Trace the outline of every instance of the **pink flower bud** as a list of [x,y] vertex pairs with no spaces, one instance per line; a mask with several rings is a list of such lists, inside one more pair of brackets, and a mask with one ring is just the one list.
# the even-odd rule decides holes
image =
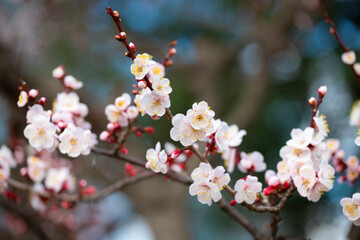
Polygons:
[[318,93],[321,97],[325,96],[325,95],[327,92],[327,87],[326,86],[322,86],[318,88]]
[[29,96],[32,98],[36,98],[38,95],[38,90],[34,89],[31,89],[29,92]]
[[175,48],[171,48],[169,51],[169,55],[172,56],[175,54],[176,54],[176,49]]
[[274,176],[270,178],[268,182],[269,186],[274,187],[272,188],[277,188],[275,187],[279,186],[280,182],[278,177],[276,176]]
[[81,192],[82,194],[83,195],[90,195],[96,193],[96,191],[97,191],[95,186],[90,186],[86,188]]
[[124,32],[120,32],[120,34],[119,35],[121,40],[125,40],[126,38],[126,33]]
[[272,191],[271,187],[267,187],[263,189],[264,196],[265,195],[267,196],[271,194],[271,189]]
[[181,150],[177,149],[175,149],[171,154],[171,158],[174,159],[175,159],[181,154]]
[[64,129],[66,126],[64,122],[61,121],[57,123],[57,125],[60,129]]
[[335,158],[342,159],[346,158],[345,157],[345,152],[344,151],[340,149],[341,150],[336,151],[335,156]]
[[28,171],[27,168],[24,167],[20,169],[20,171],[21,175],[25,177],[26,176],[28,175]]
[[276,175],[275,171],[271,170],[267,170],[265,173],[265,180],[268,184],[270,178],[274,176],[276,176]]
[[130,49],[134,52],[136,51],[136,47],[134,43],[130,42],[129,45]]
[[139,81],[138,83],[138,87],[141,89],[145,89],[147,86],[146,82],[144,81]]
[[79,187],[82,188],[86,187],[87,185],[87,181],[84,179],[83,179],[79,181]]
[[128,149],[124,147],[122,148],[121,149],[121,153],[126,155],[127,153],[128,155]]
[[290,184],[287,182],[285,182],[282,184],[285,189],[286,189],[290,187]]
[[107,124],[107,128],[109,131],[113,131],[114,130],[116,126],[112,123],[111,122]]
[[231,206],[235,206],[236,205],[236,201],[235,200],[231,200],[230,203]]
[[54,78],[58,79],[62,79],[65,75],[65,70],[63,66],[61,66],[63,65],[59,66],[53,70],[52,75]]
[[107,131],[102,131],[99,137],[101,139],[99,140],[106,141],[109,139],[110,135],[111,134]]
[[308,102],[311,107],[314,108],[316,105],[316,99],[314,97],[310,97],[312,98],[309,98]]
[[41,97],[39,101],[39,102],[43,107],[46,103],[46,98],[45,97]]
[[148,126],[144,128],[144,132],[148,133],[149,134],[153,134],[155,131],[154,127],[150,126]]

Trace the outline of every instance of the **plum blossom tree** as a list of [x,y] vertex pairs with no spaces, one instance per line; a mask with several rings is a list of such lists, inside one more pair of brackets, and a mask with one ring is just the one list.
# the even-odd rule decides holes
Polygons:
[[[308,102],[312,110],[309,126],[304,129],[294,128],[290,134],[290,138],[279,151],[280,160],[275,170],[267,169],[266,158],[258,151],[247,153],[240,151],[240,146],[247,132],[218,118],[206,101],[195,102],[185,113],[172,114],[170,96],[173,90],[166,75],[166,68],[172,65],[171,57],[176,53],[176,40],[170,43],[167,55],[162,63],[154,61],[152,56],[146,53],[136,55],[135,43],[129,43],[118,12],[107,7],[107,12],[115,23],[119,33],[114,38],[123,44],[127,51],[125,55],[133,61],[130,70],[136,81],[132,92],[133,98],[127,93],[123,93],[110,104],[106,106],[104,112],[108,122],[106,129],[99,134],[99,139],[108,143],[111,149],[97,148],[98,138],[91,130],[91,123],[86,120],[89,109],[80,99],[76,91],[83,87],[83,83],[67,73],[63,65],[53,69],[52,76],[62,84],[63,92],[59,93],[54,100],[52,109],[46,109],[46,99],[42,97],[37,89],[28,89],[27,83],[21,80],[18,107],[28,107],[24,135],[32,149],[23,153],[27,156],[26,166],[21,168],[20,173],[27,182],[15,180],[11,175],[11,169],[16,166],[15,156],[5,144],[0,149],[0,190],[16,200],[16,190],[30,191],[29,202],[36,211],[44,213],[50,206],[50,200],[56,201],[56,205],[65,208],[72,206],[79,202],[100,199],[127,185],[153,176],[162,175],[189,187],[189,195],[195,196],[200,203],[210,206],[214,203],[223,211],[241,225],[256,239],[285,239],[278,234],[278,225],[281,219],[280,214],[291,196],[296,192],[302,197],[312,202],[318,202],[323,194],[331,190],[336,173],[345,173],[337,179],[353,183],[359,178],[359,159],[355,156],[351,156],[344,162],[345,154],[341,149],[339,141],[335,139],[328,139],[329,128],[325,115],[321,114],[319,109],[327,93],[327,86],[320,86],[317,90],[317,98],[311,97]],[[93,186],[88,186],[85,180],[77,181],[71,170],[69,159],[92,153],[110,157],[126,162],[127,176],[104,189],[98,190]],[[166,117],[172,125],[168,135],[178,146],[168,142],[162,144],[158,142],[155,147],[148,149],[143,159],[138,159],[131,156],[126,147],[126,141],[129,135],[154,134],[154,128],[147,126],[134,126],[141,114],[141,118],[147,115],[155,120]],[[355,193],[352,198],[343,198],[340,203],[345,216],[356,225],[360,225],[360,193]],[[271,221],[261,230],[237,210],[240,206],[254,212],[271,214]],[[343,46],[344,52],[341,58],[344,63],[352,66],[356,75],[360,72],[355,53]],[[360,111],[359,103],[355,102],[349,124],[359,127]],[[209,155],[220,155],[225,166],[215,166],[209,159]],[[231,179],[231,175],[236,169],[236,165],[238,170],[246,175],[239,179]],[[194,169],[187,169],[188,161],[199,161],[199,165]],[[255,174],[264,172],[265,184],[261,183]],[[60,152],[65,159],[59,159],[55,152]],[[204,142],[206,146],[203,150],[197,142]],[[332,32],[341,44],[333,25]],[[354,142],[360,146],[360,135]],[[331,19],[326,20],[332,25]]]

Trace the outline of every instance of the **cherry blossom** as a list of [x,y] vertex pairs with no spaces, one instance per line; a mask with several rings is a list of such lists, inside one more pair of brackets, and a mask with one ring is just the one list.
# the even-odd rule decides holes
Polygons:
[[192,127],[190,123],[190,121],[185,115],[181,114],[177,114],[173,117],[172,122],[173,127],[170,131],[170,134],[171,138],[175,141],[180,141],[180,143],[184,146],[189,146],[199,140],[201,141],[205,140],[206,136],[206,131],[205,129],[197,130]]
[[76,90],[82,88],[83,86],[83,82],[82,82],[78,80],[73,76],[69,75],[67,75],[64,79],[64,85],[69,88]]
[[254,151],[254,152],[247,154],[243,152],[241,152],[241,159],[238,165],[239,170],[245,173],[249,172],[247,171],[261,172],[266,170],[266,163],[264,162],[264,158],[262,154],[260,152]]
[[360,193],[354,193],[352,197],[353,198],[342,198],[340,202],[340,203],[343,208],[343,214],[351,221],[357,226],[359,226],[360,224]]
[[161,146],[159,141],[156,145],[155,149],[148,149],[146,153],[146,160],[147,158],[146,168],[150,169],[156,173],[158,173],[160,172],[164,174],[168,171],[168,166],[166,165],[167,159],[168,158],[166,153],[165,150],[161,150]]
[[6,145],[2,145],[0,149],[0,164],[1,168],[9,170],[10,168],[14,168],[17,164],[17,163],[14,157],[12,152],[11,151]]
[[45,187],[57,193],[62,189],[67,180],[71,177],[69,169],[65,167],[61,167],[63,168],[54,169],[56,168],[50,168],[47,173],[45,180]]
[[37,149],[39,151],[42,149],[51,149],[54,145],[56,136],[56,126],[52,123],[50,122],[48,118],[43,116],[44,115],[37,115],[32,118],[32,122],[25,127],[24,131],[24,135],[29,141],[30,145]]
[[326,120],[326,116],[322,114],[322,115],[314,117],[314,120],[319,132],[325,137],[327,137],[329,130],[328,125]]
[[344,52],[341,56],[341,58],[343,62],[344,63],[348,65],[350,65],[354,64],[356,60],[356,56],[354,51],[346,51],[348,52]]
[[291,135],[292,139],[288,140],[286,144],[296,149],[304,149],[312,142],[314,133],[314,129],[309,127],[307,127],[304,131],[300,129],[294,129],[291,131]]
[[115,100],[115,104],[116,108],[120,111],[122,111],[126,110],[129,106],[131,102],[131,98],[129,94],[127,93],[123,93],[121,96],[116,98]]
[[224,151],[225,150],[229,148],[227,147],[235,147],[239,146],[242,142],[243,141],[243,137],[247,134],[245,130],[239,130],[238,126],[234,125],[228,126],[228,124],[224,122],[222,122],[219,127],[215,135],[215,137],[216,143],[220,151]]
[[156,77],[161,78],[165,76],[165,68],[162,64],[158,63],[154,63],[156,64],[151,65],[149,69],[149,73],[152,79]]
[[212,122],[213,118],[215,114],[214,111],[210,110],[210,108],[206,102],[202,100],[202,102],[193,104],[192,109],[189,109],[186,114],[190,121],[191,126],[196,130],[205,129],[210,129],[213,127]]
[[144,78],[147,73],[149,72],[150,68],[151,65],[157,63],[151,60],[153,56],[151,56],[146,53],[142,54],[138,54],[134,60],[134,62],[131,66],[131,73],[135,75],[136,79],[140,80]]
[[349,123],[351,126],[355,126],[360,128],[360,100],[358,100],[354,102],[351,110],[350,115]]
[[90,153],[86,151],[88,149],[89,145],[89,139],[85,136],[85,132],[82,128],[78,127],[72,125],[72,126],[66,128],[59,136],[59,149],[61,153],[66,154],[71,157],[77,157],[81,154],[85,152],[88,154]]
[[190,185],[189,190],[189,192],[191,196],[195,196],[196,195],[199,202],[203,204],[207,204],[211,207],[212,201],[217,202],[221,199],[222,196],[218,188],[218,185],[209,181],[207,178],[201,178]]
[[157,93],[161,95],[166,95],[171,93],[172,92],[172,88],[170,87],[170,83],[169,79],[165,78],[154,77],[153,79],[152,77],[152,86],[154,90]]
[[170,107],[170,103],[169,96],[167,95],[161,95],[154,91],[153,91],[149,94],[145,95],[142,99],[142,103],[147,114],[151,116],[156,116],[160,117],[164,115],[165,113],[165,109]]
[[128,117],[126,113],[126,112],[120,110],[113,104],[109,104],[111,105],[107,105],[105,109],[105,113],[107,117],[107,119],[111,122],[118,123],[120,126],[125,127],[128,125]]
[[237,180],[237,181],[234,187],[236,193],[234,198],[236,202],[240,204],[241,203],[245,201],[245,202],[249,204],[253,204],[256,200],[257,195],[260,191],[261,193],[262,185],[259,181],[258,183],[258,178],[254,176],[248,176],[247,175],[246,180],[242,179]]

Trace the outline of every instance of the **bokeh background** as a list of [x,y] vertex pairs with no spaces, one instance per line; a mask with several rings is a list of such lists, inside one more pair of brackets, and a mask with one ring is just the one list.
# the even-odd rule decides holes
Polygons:
[[[358,130],[348,125],[351,105],[360,95],[355,78],[350,68],[340,61],[341,50],[331,34],[323,16],[326,11],[334,21],[345,44],[359,54],[360,48],[360,3],[356,1],[282,0],[170,0],[97,0],[1,0],[0,8],[0,144],[8,143],[10,137],[22,137],[26,110],[16,108],[18,79],[22,77],[31,87],[40,89],[40,94],[51,100],[62,88],[51,76],[52,69],[63,63],[68,72],[86,84],[80,91],[81,101],[88,104],[90,111],[88,119],[93,125],[93,131],[98,134],[106,127],[105,107],[124,92],[131,92],[134,81],[130,71],[131,61],[124,56],[125,48],[112,37],[117,34],[115,25],[105,11],[106,5],[118,10],[129,40],[135,43],[138,53],[146,52],[154,56],[154,60],[161,62],[167,51],[168,42],[176,39],[178,43],[174,65],[166,71],[173,88],[171,109],[173,113],[184,112],[196,101],[206,100],[218,117],[247,131],[241,150],[248,152],[256,150],[262,152],[269,167],[274,170],[279,159],[279,150],[289,138],[291,129],[307,127],[312,110],[307,106],[307,99],[316,94],[317,87],[327,84],[329,91],[320,110],[327,116],[330,127],[330,137],[341,139],[341,146],[347,154],[359,156],[359,149],[353,142]],[[195,198],[189,196],[187,187],[158,177],[129,187],[97,203],[80,204],[74,210],[64,214],[65,224],[54,223],[38,215],[29,207],[24,196],[21,206],[1,199],[0,224],[0,239],[37,239],[47,237],[51,239],[164,239],[251,239],[250,235],[215,206],[209,207],[199,204]],[[333,190],[326,193],[316,205],[296,195],[289,201],[281,216],[280,232],[301,239],[359,239],[358,230],[341,214],[340,199],[359,190],[359,185],[340,184],[336,182]],[[73,160],[76,175],[101,188],[120,178],[124,172],[122,164],[99,156],[90,157]],[[127,145],[132,155],[144,158],[146,149],[154,146],[157,141],[169,141],[170,124],[165,118],[155,122],[145,115],[139,123],[155,127],[156,134],[140,138],[130,137]],[[241,212],[260,226],[271,217],[266,214],[256,214],[240,207]],[[232,184],[243,175],[234,171]],[[222,164],[218,155],[211,158],[215,164]],[[194,160],[189,166],[191,170],[198,163]]]

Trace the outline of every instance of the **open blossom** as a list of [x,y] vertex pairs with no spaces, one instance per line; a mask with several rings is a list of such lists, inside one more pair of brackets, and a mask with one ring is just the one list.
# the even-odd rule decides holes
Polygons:
[[170,134],[171,138],[175,141],[180,141],[180,143],[184,146],[189,146],[194,143],[198,140],[202,141],[204,140],[206,136],[206,132],[204,129],[198,130],[195,129],[191,126],[190,121],[185,115],[181,114],[177,114],[173,117],[172,122],[173,127],[170,131]]
[[26,91],[21,91],[19,95],[19,98],[17,103],[18,107],[22,107],[26,105],[28,101],[28,95]]
[[85,130],[84,133],[84,138],[85,138],[87,143],[86,145],[87,147],[83,149],[84,150],[80,153],[83,155],[89,155],[91,153],[91,149],[98,143],[96,134],[93,133],[89,130]]
[[88,142],[89,142],[85,135],[85,131],[81,128],[80,127],[76,127],[72,125],[72,126],[66,128],[59,136],[59,148],[60,152],[64,154],[68,154],[71,157],[77,157],[88,148]]
[[120,126],[125,127],[128,125],[128,117],[126,113],[126,112],[119,110],[115,105],[111,104],[110,104],[106,106],[105,111],[107,118],[110,122],[118,123]]
[[210,108],[206,102],[202,100],[202,102],[193,104],[192,109],[187,110],[187,117],[189,118],[191,126],[195,129],[197,130],[204,129],[210,129],[214,126],[212,126],[212,121],[215,115],[214,111],[210,110]]
[[12,153],[9,148],[5,145],[2,145],[0,149],[0,164],[1,168],[6,169],[14,168],[17,164],[15,159]]
[[227,169],[228,172],[231,173],[233,172],[236,164],[238,154],[236,148],[229,148],[225,150],[221,153],[222,155],[222,159],[224,160],[224,164]]
[[151,77],[152,78],[157,77],[161,78],[165,76],[165,68],[162,64],[158,63],[151,65],[149,69],[149,73]]
[[0,169],[0,193],[4,191],[7,187],[7,181],[9,177],[10,173],[9,170],[1,168]]
[[33,117],[40,115],[42,115],[42,116],[50,121],[50,119],[51,111],[45,111],[41,105],[39,104],[34,104],[33,106],[29,107],[29,110],[28,110],[26,115],[27,123],[32,123],[33,119]]
[[127,93],[123,93],[121,96],[116,98],[115,101],[115,105],[119,111],[124,111],[131,103],[131,98],[129,94]]
[[238,180],[235,185],[233,189],[237,192],[236,193],[234,198],[237,203],[241,203],[245,201],[245,202],[249,204],[253,204],[255,201],[258,193],[261,192],[262,188],[262,184],[259,182],[257,177],[248,175],[246,178],[246,180],[242,179]]
[[307,127],[304,131],[300,129],[294,129],[291,131],[291,135],[292,139],[288,140],[286,144],[289,146],[290,146],[297,149],[304,149],[308,147],[308,146],[312,141],[314,133],[314,129],[309,127]]
[[299,171],[299,175],[294,178],[294,183],[300,195],[304,197],[307,197],[308,193],[308,191],[315,183],[316,177],[314,169],[309,165],[305,165],[301,167]]
[[69,88],[76,90],[82,88],[83,84],[84,83],[78,80],[74,77],[70,75],[67,75],[64,79],[64,85]]
[[63,66],[59,66],[55,68],[52,72],[52,76],[57,79],[60,79],[64,77],[65,73],[64,67]]
[[55,102],[54,112],[68,111],[69,112],[75,112],[78,110],[79,106],[79,97],[75,92],[65,93],[67,92],[57,93],[56,104]]
[[52,168],[48,170],[45,180],[45,187],[57,193],[64,187],[64,185],[71,176],[68,168],[64,167],[60,168],[57,169],[53,168]]
[[320,134],[321,134],[325,137],[327,137],[329,130],[325,115],[322,114],[322,115],[314,117],[314,120]]
[[161,150],[160,142],[159,141],[156,145],[155,149],[148,149],[146,153],[146,160],[147,158],[146,168],[150,169],[156,173],[158,173],[160,172],[164,174],[168,171],[168,166],[166,165],[167,159],[167,155],[165,151],[166,150]]
[[360,100],[358,100],[354,102],[351,110],[349,123],[351,126],[355,126],[360,128]]
[[299,149],[294,148],[289,146],[283,146],[280,150],[280,156],[281,158],[286,160],[303,162],[305,163],[311,161],[311,151],[309,148]]
[[283,160],[279,162],[278,161],[277,168],[278,172],[277,173],[277,177],[280,179],[281,183],[287,182],[290,181],[291,177],[291,170],[290,166],[288,162],[284,160]]
[[217,184],[219,191],[221,191],[224,187],[226,185],[230,182],[230,176],[227,172],[226,174],[225,171],[224,167],[220,166],[219,166],[212,170],[212,171],[210,175],[211,182]]
[[346,51],[348,52],[344,52],[341,56],[341,58],[343,62],[344,63],[348,65],[350,65],[354,64],[356,60],[356,56],[354,51]]
[[170,107],[170,100],[168,95],[163,95],[159,94],[154,91],[153,91],[149,94],[145,95],[142,99],[142,103],[147,114],[151,116],[156,116],[160,117],[164,115],[166,110],[165,109]]
[[50,122],[48,118],[43,116],[44,115],[37,115],[32,118],[32,123],[28,124],[24,130],[24,136],[28,139],[31,146],[35,148],[39,151],[42,149],[50,149],[53,147],[55,140],[56,136],[56,126],[52,123]]
[[33,156],[29,156],[27,159],[28,169],[28,174],[29,178],[35,182],[41,182],[44,178],[46,174],[47,167],[48,167],[46,163],[44,161],[37,157]]
[[139,113],[139,112],[138,108],[134,106],[130,106],[126,111],[126,113],[128,117],[128,119],[132,120],[138,117]]
[[353,68],[356,74],[360,76],[360,63],[355,63],[353,66]]
[[194,182],[190,187],[189,190],[190,195],[197,196],[199,202],[210,205],[212,204],[212,201],[216,202],[220,200],[222,196],[220,192],[224,187],[226,185],[230,182],[230,177],[228,173],[225,173],[225,169],[221,166],[217,166],[214,170],[209,163],[205,163],[201,162],[198,168],[195,168],[191,174],[191,177]]
[[155,77],[156,78],[152,78],[152,86],[154,90],[155,91],[159,94],[164,95],[170,94],[172,92],[172,88],[170,87],[170,83],[169,79],[165,78],[161,78]]
[[138,54],[134,60],[134,62],[131,66],[131,73],[135,75],[136,79],[139,80],[143,79],[145,76],[149,71],[151,65],[155,64],[155,62],[151,60],[152,58],[152,56],[151,56],[146,53],[142,54]]
[[142,115],[142,116],[146,113],[146,109],[143,103],[143,97],[146,95],[151,94],[151,90],[148,88],[146,88],[142,90],[135,96],[134,102],[136,105],[139,111]]
[[340,202],[340,203],[343,208],[343,214],[351,221],[357,226],[359,226],[360,224],[360,193],[354,193],[352,197],[353,198],[342,198]]
[[229,147],[235,147],[239,146],[242,142],[243,141],[243,137],[247,134],[245,130],[241,130],[239,131],[238,125],[234,125],[228,126],[228,124],[224,122],[222,122],[219,127],[215,135],[215,137],[216,143],[220,151],[224,151],[225,150]]
[[262,154],[259,152],[256,151],[248,154],[241,152],[241,159],[238,165],[239,170],[245,173],[249,172],[247,171],[261,172],[266,170],[266,163],[264,162],[264,158]]

